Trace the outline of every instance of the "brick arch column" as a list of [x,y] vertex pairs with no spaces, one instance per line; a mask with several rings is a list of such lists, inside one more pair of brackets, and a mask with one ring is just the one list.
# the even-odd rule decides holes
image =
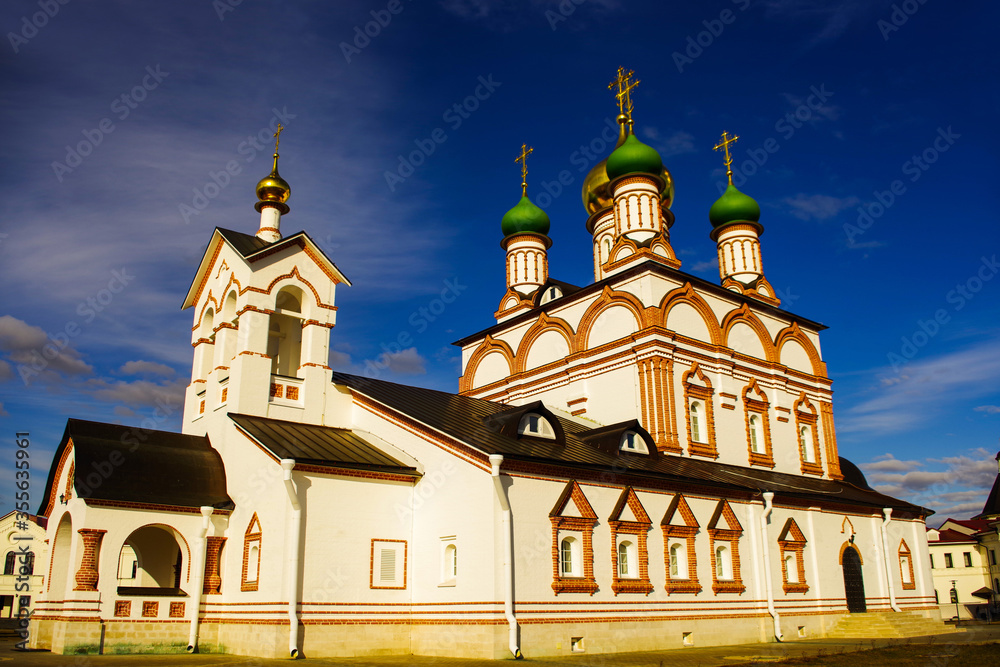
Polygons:
[[101,543],[106,530],[81,528],[77,531],[83,543],[83,552],[80,567],[75,575],[76,585],[73,591],[96,591],[99,578],[98,566]]
[[207,538],[203,594],[219,594],[221,587],[220,557],[223,546],[226,540],[226,537],[219,537],[211,536]]

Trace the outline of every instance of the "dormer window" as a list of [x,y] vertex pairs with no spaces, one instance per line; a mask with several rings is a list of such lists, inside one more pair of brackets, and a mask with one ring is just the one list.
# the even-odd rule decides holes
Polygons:
[[541,415],[534,413],[530,413],[523,416],[520,422],[518,430],[519,435],[524,435],[550,439],[555,439],[555,433],[552,426],[546,418]]
[[620,451],[635,453],[648,454],[648,450],[644,441],[641,435],[634,431],[626,431],[622,436],[620,446]]
[[563,296],[563,290],[557,286],[551,286],[544,291],[540,300],[540,305],[542,305],[559,298]]

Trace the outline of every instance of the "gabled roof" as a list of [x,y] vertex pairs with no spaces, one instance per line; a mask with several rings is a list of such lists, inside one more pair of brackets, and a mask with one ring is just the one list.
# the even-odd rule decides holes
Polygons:
[[[69,419],[62,439],[53,459],[58,462],[71,442],[75,466],[75,493],[86,500],[101,500],[184,507],[212,506],[219,509],[228,509],[234,506],[227,492],[225,471],[221,456],[210,444],[208,437],[142,429],[137,427]],[[54,464],[50,469],[40,514],[45,514],[57,469]]]
[[315,242],[303,230],[273,243],[269,243],[252,235],[217,227],[214,231],[190,286],[182,306],[182,310],[194,305],[200,295],[212,266],[218,247],[224,243],[230,245],[246,262],[251,263],[291,246],[296,245],[309,250],[309,254],[339,283],[352,284]]
[[975,538],[968,534],[954,530],[946,529],[942,530],[938,529],[938,540],[929,540],[930,544],[939,543],[974,543],[976,542]]
[[420,476],[416,469],[392,457],[351,430],[317,425],[312,425],[240,414],[229,413],[229,416],[239,428],[278,459],[291,458],[302,464],[400,474],[416,477]]
[[876,492],[838,481],[777,472],[672,455],[651,456],[609,453],[587,442],[583,436],[592,429],[574,420],[557,417],[564,432],[564,444],[537,438],[512,438],[488,427],[489,416],[509,410],[510,406],[486,400],[434,390],[408,386],[371,378],[335,372],[333,382],[348,387],[357,398],[374,402],[461,443],[485,457],[490,454],[502,454],[506,459],[551,464],[559,467],[567,477],[573,477],[574,470],[607,471],[680,483],[691,483],[720,489],[739,490],[753,495],[769,490],[788,498],[798,498],[812,502],[834,503],[873,508],[888,508],[928,517],[933,511]]

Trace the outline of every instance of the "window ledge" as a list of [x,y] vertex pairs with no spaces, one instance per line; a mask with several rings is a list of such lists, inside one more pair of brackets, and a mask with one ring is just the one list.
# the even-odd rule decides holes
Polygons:
[[457,582],[453,579],[439,583],[438,586],[439,588],[450,587],[455,587]]

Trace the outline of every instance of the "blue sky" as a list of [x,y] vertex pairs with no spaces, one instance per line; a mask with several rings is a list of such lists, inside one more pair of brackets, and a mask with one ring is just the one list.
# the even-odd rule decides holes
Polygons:
[[[613,0],[414,0],[320,3],[243,0],[100,3],[8,0],[0,11],[0,121],[3,125],[5,204],[0,229],[0,435],[0,505],[12,506],[14,433],[30,432],[34,500],[40,500],[49,461],[68,416],[179,429],[179,398],[190,376],[189,312],[179,306],[214,226],[255,232],[254,185],[269,169],[271,126],[283,122],[281,173],[293,186],[284,231],[307,230],[355,284],[339,291],[332,360],[337,369],[456,391],[460,356],[450,342],[488,326],[505,285],[499,219],[518,199],[520,175],[513,159],[523,141],[532,146],[528,192],[552,217],[551,275],[578,285],[592,281],[591,249],[578,189],[591,165],[608,154],[605,129],[618,111],[606,86],[619,65],[636,70],[635,117],[639,137],[659,149],[676,182],[672,242],[688,273],[718,281],[707,213],[725,177],[720,156],[711,150],[723,130],[740,135],[734,162],[737,185],[762,204],[764,270],[788,309],[826,324],[822,350],[833,380],[840,453],[865,467],[874,486],[958,518],[978,511],[995,476],[1000,420],[1000,299],[997,168],[996,5],[988,3],[790,0],[720,0],[698,3],[628,2]],[[59,351],[36,374],[23,369],[51,341]],[[459,295],[442,313],[434,302],[444,288]]]

